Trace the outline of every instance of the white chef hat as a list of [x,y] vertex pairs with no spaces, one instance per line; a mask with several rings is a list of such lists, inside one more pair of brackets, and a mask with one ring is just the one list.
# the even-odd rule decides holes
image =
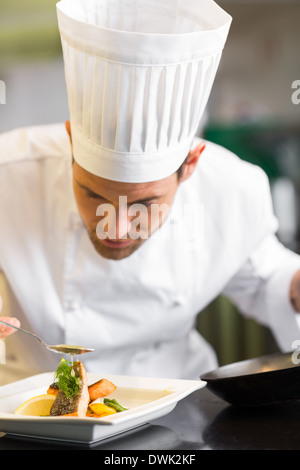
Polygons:
[[114,181],[138,183],[163,179],[176,171],[189,153],[195,134],[207,103],[231,22],[231,17],[211,0],[62,0],[57,5],[58,21],[64,56],[66,81],[68,94],[74,158],[78,164],[91,173]]

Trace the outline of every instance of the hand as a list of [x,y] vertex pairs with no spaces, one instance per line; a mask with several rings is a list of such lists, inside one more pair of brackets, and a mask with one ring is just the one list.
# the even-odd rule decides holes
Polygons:
[[[16,330],[0,323],[0,339],[5,337],[15,332]],[[0,315],[0,320],[2,320],[11,324],[19,328],[20,324],[19,320],[13,317],[1,317]],[[0,313],[2,309],[2,299],[0,295]]]
[[298,271],[297,271],[293,278],[291,282],[290,289],[290,299],[293,306],[296,312],[300,313],[300,270]]

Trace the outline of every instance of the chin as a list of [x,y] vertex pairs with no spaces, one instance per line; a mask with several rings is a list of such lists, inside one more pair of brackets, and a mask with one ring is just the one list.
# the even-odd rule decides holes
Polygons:
[[122,248],[113,248],[105,246],[99,239],[95,233],[89,233],[89,237],[97,253],[102,257],[107,259],[116,260],[121,260],[126,258],[132,255],[146,240],[139,239],[134,242],[130,246]]

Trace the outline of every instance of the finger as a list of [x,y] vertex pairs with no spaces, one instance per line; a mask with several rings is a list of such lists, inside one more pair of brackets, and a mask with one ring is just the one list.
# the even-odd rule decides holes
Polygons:
[[[0,324],[0,338],[3,338],[17,331],[15,328],[7,326],[1,323]],[[1,319],[4,321],[11,324],[13,326],[20,327],[20,322],[17,318],[13,317],[0,317],[0,321]]]

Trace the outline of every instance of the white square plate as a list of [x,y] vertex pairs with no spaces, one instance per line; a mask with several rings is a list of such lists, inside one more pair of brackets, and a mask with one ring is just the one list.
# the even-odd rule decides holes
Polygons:
[[[176,406],[177,402],[196,390],[205,386],[207,382],[201,381],[140,377],[118,376],[104,376],[118,387],[108,398],[114,398],[128,410],[102,418],[52,417],[38,417],[17,415],[13,412],[27,399],[47,392],[48,387],[53,381],[54,373],[49,372],[37,375],[0,387],[0,432],[26,437],[74,442],[85,444],[91,444],[129,430],[158,418],[168,413]],[[102,378],[101,374],[88,373],[88,383],[93,383]]]

